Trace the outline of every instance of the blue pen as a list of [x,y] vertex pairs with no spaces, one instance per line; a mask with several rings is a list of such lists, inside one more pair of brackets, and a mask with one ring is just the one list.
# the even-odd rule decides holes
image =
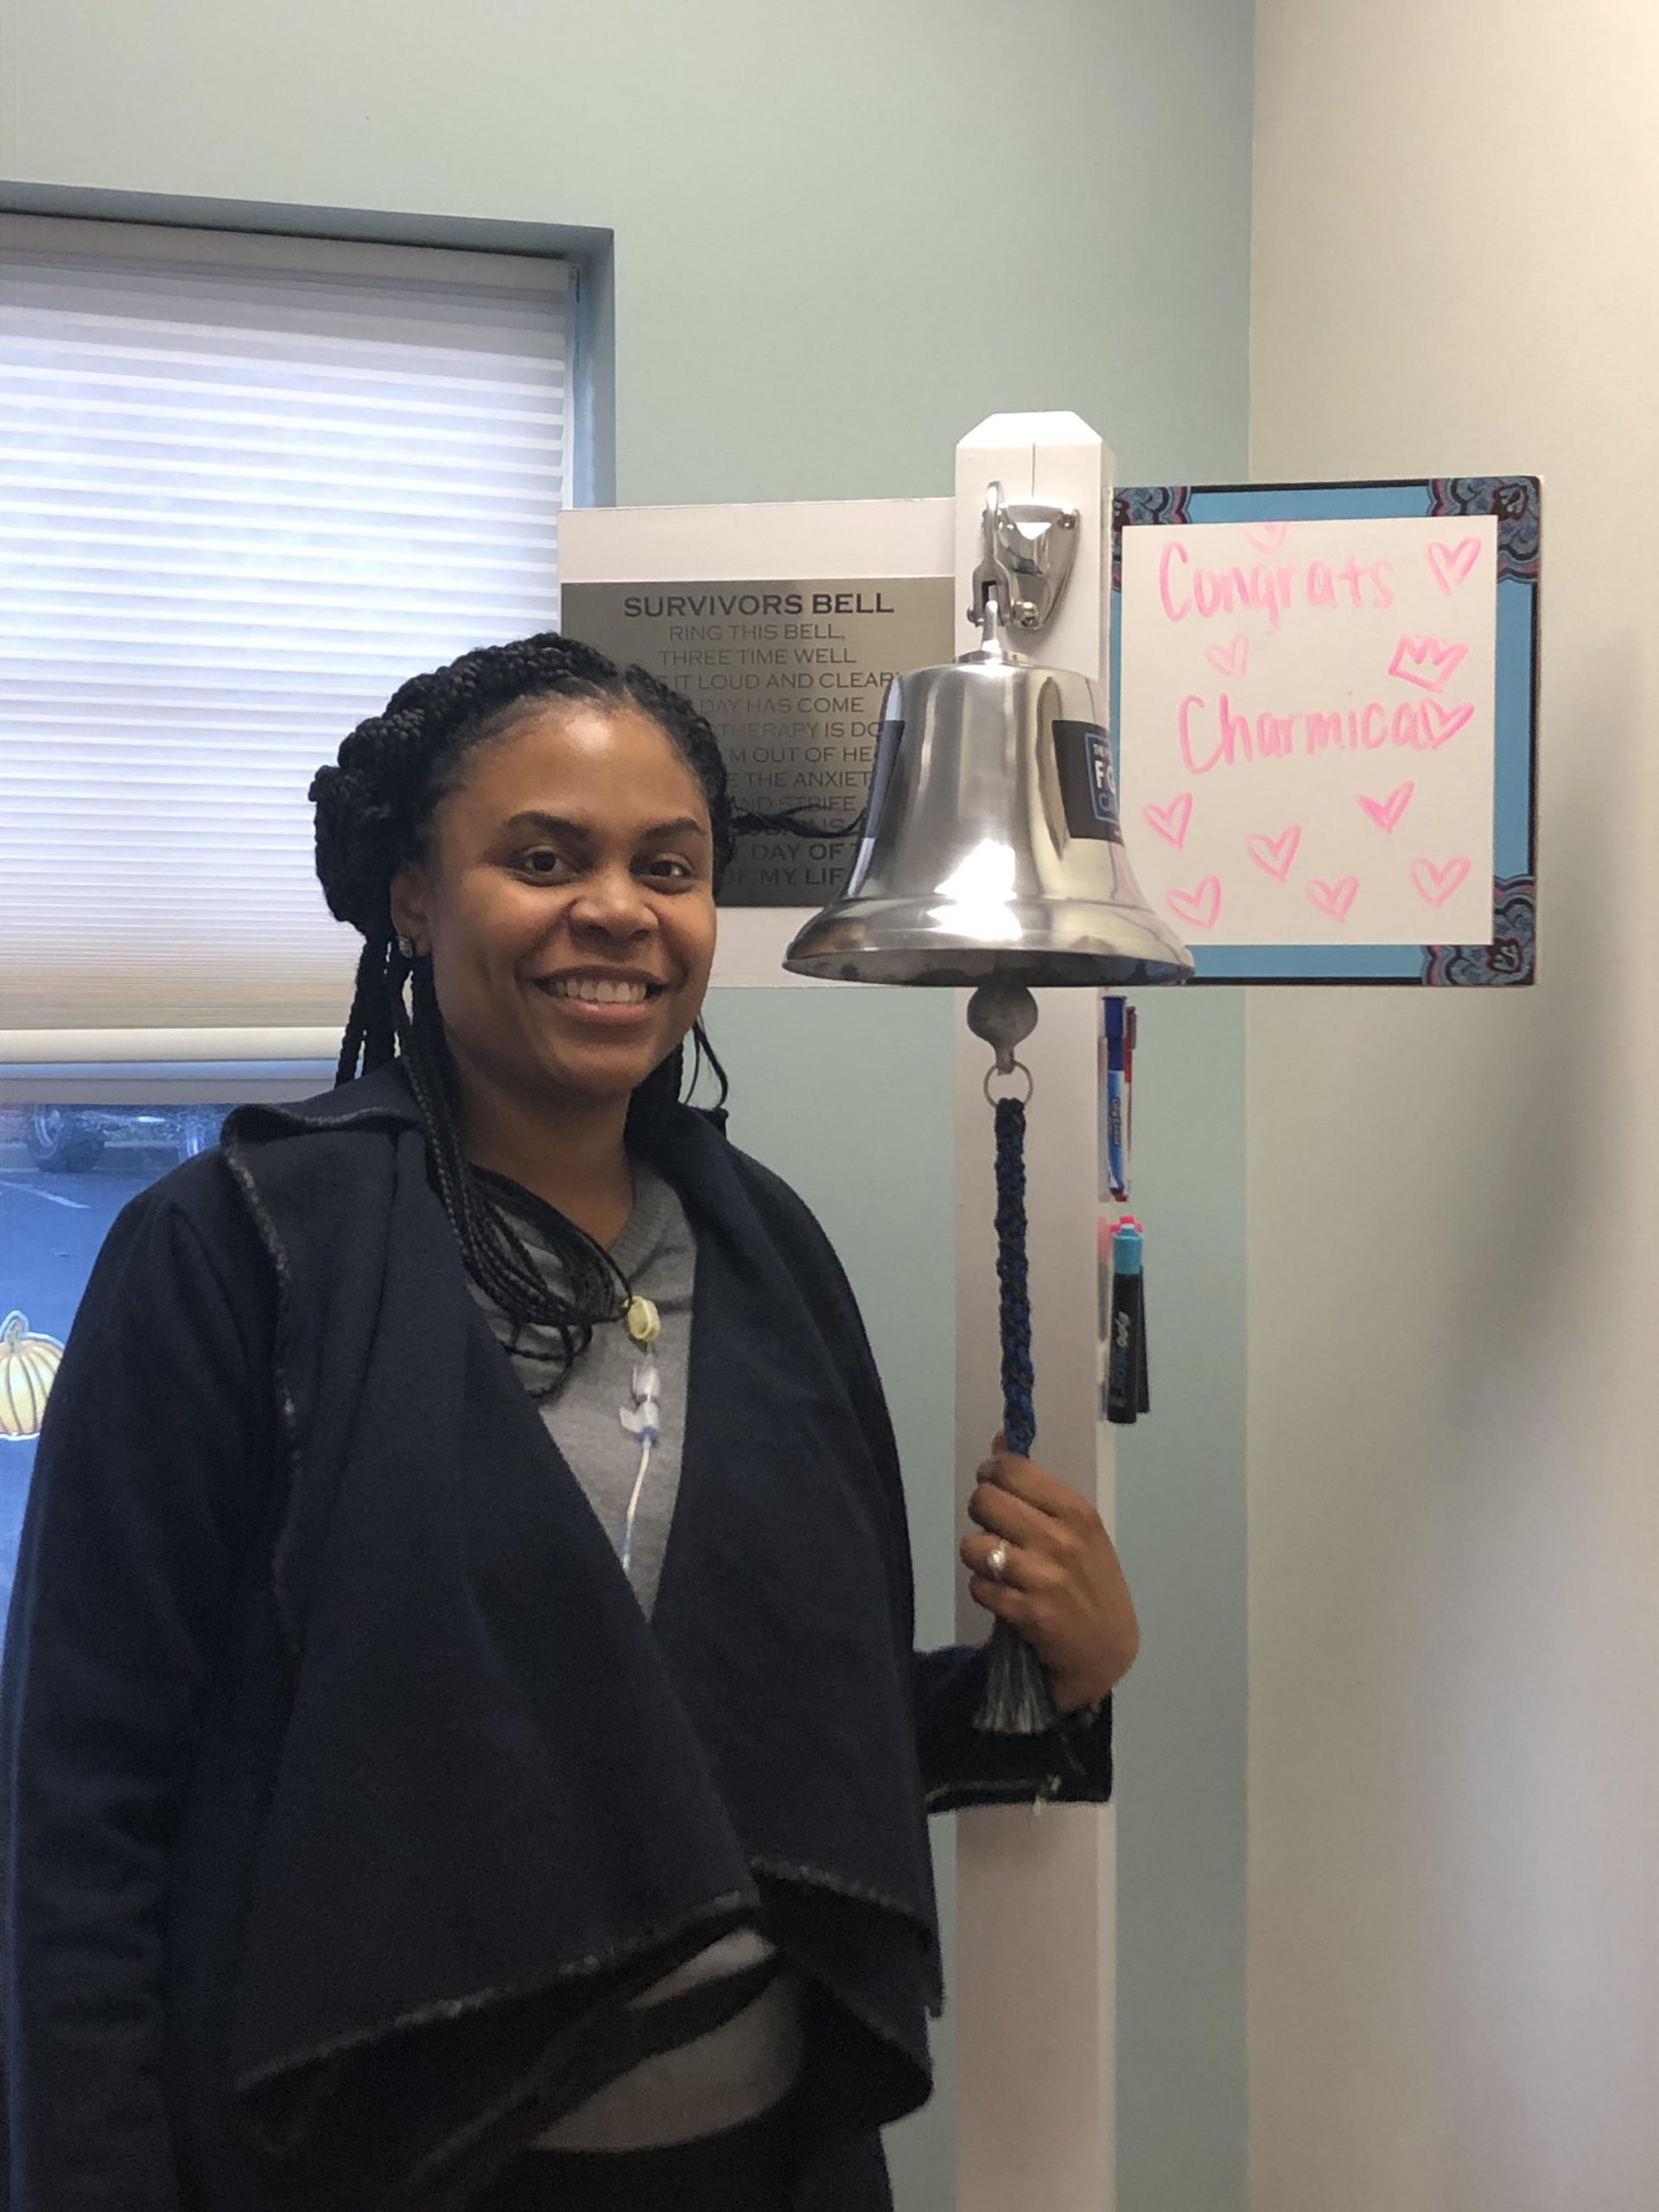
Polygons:
[[1104,1083],[1103,1141],[1103,1147],[1104,1195],[1120,1202],[1128,1196],[1127,1123],[1127,1053],[1129,1024],[1127,1003],[1121,996],[1107,995],[1103,1000]]

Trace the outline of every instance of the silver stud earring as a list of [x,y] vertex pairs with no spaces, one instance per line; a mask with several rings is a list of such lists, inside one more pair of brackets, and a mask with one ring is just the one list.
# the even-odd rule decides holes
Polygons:
[[397,948],[400,957],[406,961],[412,962],[416,956],[416,949],[412,940],[408,937],[400,933],[397,938]]

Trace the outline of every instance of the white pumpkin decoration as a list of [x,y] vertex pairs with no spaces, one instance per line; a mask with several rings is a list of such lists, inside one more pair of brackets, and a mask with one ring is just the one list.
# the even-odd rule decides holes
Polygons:
[[48,1335],[30,1333],[24,1315],[14,1309],[0,1325],[0,1439],[29,1441],[39,1437],[48,1398],[63,1355],[64,1346]]

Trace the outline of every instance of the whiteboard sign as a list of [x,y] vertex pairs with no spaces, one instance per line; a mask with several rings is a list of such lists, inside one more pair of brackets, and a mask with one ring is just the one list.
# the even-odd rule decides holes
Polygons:
[[1123,542],[1125,804],[1143,829],[1135,853],[1141,887],[1192,937],[1232,944],[1420,943],[1431,932],[1468,942],[1491,936],[1496,520],[1483,516],[1454,540],[1434,520],[1368,520],[1128,530]]
[[[1304,486],[1209,493],[1177,488],[1124,494],[1119,511],[1117,705],[1125,821],[1141,887],[1196,950],[1201,978],[1522,981],[1531,978],[1531,641],[1536,622],[1536,487],[1531,480],[1447,480],[1530,487],[1529,575],[1515,575],[1516,538],[1494,499],[1485,511],[1431,512],[1436,486]],[[1500,626],[1524,623],[1523,697],[1500,682]],[[1525,788],[1519,814],[1501,806],[1501,751]],[[1499,946],[1501,955],[1451,963],[1436,954]],[[1524,599],[1505,610],[1499,585],[1507,569]],[[1516,945],[1516,896],[1524,896],[1524,948]],[[1417,512],[1378,512],[1382,493]],[[1232,959],[1205,962],[1205,948],[1232,949]]]

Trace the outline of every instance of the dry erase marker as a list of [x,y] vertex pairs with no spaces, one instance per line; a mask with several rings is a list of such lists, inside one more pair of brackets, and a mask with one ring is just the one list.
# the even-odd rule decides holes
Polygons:
[[1109,995],[1103,1001],[1103,1032],[1105,1069],[1103,1109],[1104,1116],[1105,1190],[1112,1198],[1122,1200],[1128,1195],[1128,1160],[1126,1047],[1128,1032],[1126,1001]]
[[1144,1344],[1143,1240],[1139,1224],[1128,1219],[1119,1224],[1112,1240],[1113,1281],[1106,1390],[1107,1419],[1119,1424],[1133,1423],[1147,1405]]

